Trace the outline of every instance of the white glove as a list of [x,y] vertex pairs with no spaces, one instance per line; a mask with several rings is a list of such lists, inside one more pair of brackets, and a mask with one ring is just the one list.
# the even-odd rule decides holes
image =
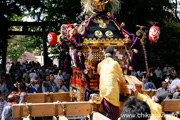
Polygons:
[[135,84],[133,83],[132,82],[129,88],[135,92],[137,90]]

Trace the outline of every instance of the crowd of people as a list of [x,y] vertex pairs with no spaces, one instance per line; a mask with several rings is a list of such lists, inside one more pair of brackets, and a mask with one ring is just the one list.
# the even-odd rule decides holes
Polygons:
[[161,70],[159,66],[155,70],[151,67],[148,72],[148,77],[146,76],[146,72],[142,72],[138,71],[137,72],[133,70],[131,73],[131,75],[133,75],[139,78],[139,80],[141,80],[143,84],[143,90],[154,89],[158,90],[156,91],[162,91],[159,93],[163,93],[162,90],[166,92],[167,94],[166,99],[180,99],[180,69],[177,73],[177,71],[174,66],[170,67],[169,66],[167,63],[166,66]]
[[[19,62],[15,63],[12,63],[9,71],[7,73],[6,68],[2,73],[1,71],[0,82],[0,120],[17,120],[12,118],[12,105],[15,104],[19,104],[27,102],[27,93],[38,93],[53,92],[57,92],[62,91],[66,92],[70,91],[68,90],[70,83],[70,76],[65,73],[62,68],[59,68],[55,65],[48,65],[48,67],[42,66],[38,63],[32,62],[28,62],[21,64]],[[174,66],[170,67],[166,63],[166,67],[165,67],[161,70],[159,66],[155,71],[153,68],[149,68],[148,75],[148,80],[146,77],[146,72],[135,71],[133,70],[131,71],[131,75],[138,77],[138,79],[142,81],[144,90],[151,89],[157,89],[157,92],[155,96],[154,96],[156,100],[161,102],[165,99],[180,99],[180,71],[176,71]],[[128,100],[131,101],[137,100],[133,98],[132,98]]]
[[15,63],[12,63],[11,66],[10,70],[7,72],[5,68],[3,72],[1,72],[0,81],[0,120],[17,120],[12,118],[12,105],[20,103],[19,104],[27,102],[27,93],[38,93],[53,92],[57,92],[61,91],[68,92],[69,90],[69,85],[70,81],[69,80],[69,76],[64,72],[62,68],[57,68],[57,66],[52,64],[48,65],[47,69],[45,69],[45,66],[42,66],[38,63],[33,62],[28,62],[21,64],[19,62]]

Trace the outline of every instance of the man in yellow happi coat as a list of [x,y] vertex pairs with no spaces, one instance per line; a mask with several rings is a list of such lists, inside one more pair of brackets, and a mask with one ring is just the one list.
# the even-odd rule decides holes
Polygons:
[[114,51],[114,47],[112,46],[108,46],[106,50],[105,57],[105,59],[98,64],[97,71],[100,76],[100,86],[99,84],[100,90],[100,96],[102,99],[103,104],[106,109],[106,110],[108,113],[108,117],[112,120],[117,120],[119,116],[119,84],[126,83],[125,80],[125,78],[123,76],[122,70],[118,62],[112,59]]
[[134,92],[135,93],[135,97],[147,103],[150,108],[151,112],[150,120],[162,120],[162,115],[161,117],[162,111],[162,107],[160,103],[164,100],[159,96],[154,96],[153,95],[152,100],[148,95],[139,93],[136,89],[135,85],[133,84],[131,84],[130,87]]

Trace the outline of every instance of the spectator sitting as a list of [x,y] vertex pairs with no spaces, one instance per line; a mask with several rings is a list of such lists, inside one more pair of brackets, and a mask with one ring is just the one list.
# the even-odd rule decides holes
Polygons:
[[63,80],[61,79],[58,80],[59,88],[58,86],[59,90],[63,90],[65,92],[69,92],[69,90],[65,87],[67,86],[63,85]]
[[38,74],[37,77],[37,82],[39,85],[38,91],[36,92],[41,93],[42,93],[42,86],[43,80],[41,74]]
[[[143,101],[131,96],[124,104],[121,114],[121,116],[120,120],[140,120],[138,119],[143,120],[148,120],[151,114],[150,108],[147,103]],[[133,116],[130,116],[131,115]]]
[[136,76],[137,76],[137,74],[135,70],[134,69],[131,71],[131,75]]
[[165,98],[166,100],[166,98],[168,94],[168,83],[165,81],[162,82],[162,87],[158,89],[155,95],[154,96],[158,103],[158,101],[163,101]]
[[39,83],[38,85],[37,80],[34,80],[33,77],[30,81],[30,82],[27,86],[29,89],[29,93],[36,93],[39,87]]
[[16,82],[11,86],[10,90],[11,94],[13,91],[13,93],[17,93],[18,91],[18,82]]
[[168,91],[168,95],[166,99],[171,99],[173,95],[174,91],[172,90],[172,86],[177,85],[179,89],[180,87],[180,75],[174,80],[173,80],[169,87]]
[[8,105],[8,103],[5,99],[4,101],[4,98],[1,94],[1,90],[0,92],[0,120],[1,120],[2,113],[4,108]]
[[27,98],[26,87],[25,83],[20,83],[19,86],[19,94],[20,98],[19,99],[19,103],[23,103],[27,102]]
[[[45,80],[47,81],[43,81],[42,88],[43,92],[58,92],[58,88],[56,83],[54,81],[54,76],[52,75],[47,79]],[[47,76],[48,76],[48,75],[47,74]],[[49,80],[50,80],[50,81],[49,82]]]
[[36,79],[37,78],[37,74],[35,73],[34,69],[32,69],[30,74],[29,75],[30,80],[32,78]]
[[162,82],[162,87],[158,89],[156,94],[165,94],[163,93],[167,94],[168,92],[168,83],[165,81]]
[[3,80],[1,76],[0,78],[0,87],[1,95],[4,95],[2,96],[7,97],[9,93],[9,92],[5,83],[3,83]]
[[148,82],[146,82],[143,86],[143,90],[150,89],[156,89],[155,85],[154,84],[153,82],[152,84],[150,77],[148,78]]
[[[61,68],[58,72],[58,74],[55,79],[54,82],[58,85],[58,81],[59,79],[63,79],[64,81],[63,77]],[[60,86],[58,86],[58,87],[59,87]]]
[[8,104],[4,109],[2,113],[1,120],[21,120],[18,118],[12,118],[12,105],[15,104],[16,104],[15,94],[10,94],[8,97],[9,106]]
[[170,84],[171,84],[173,80],[170,78],[173,76],[169,73],[168,72],[167,77],[165,80],[167,82]]
[[[57,84],[54,82],[54,76],[53,75],[50,75],[50,86],[52,87],[50,88],[50,92],[58,92],[58,87]],[[52,89],[52,90],[51,89]]]
[[172,88],[174,92],[173,95],[172,99],[180,99],[180,91],[177,85],[173,85]]

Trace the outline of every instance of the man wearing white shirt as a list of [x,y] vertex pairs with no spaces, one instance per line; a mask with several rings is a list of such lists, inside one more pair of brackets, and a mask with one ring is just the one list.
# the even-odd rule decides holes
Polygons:
[[157,75],[158,80],[161,80],[162,78],[162,70],[161,72],[159,65],[155,71],[156,77]]
[[166,74],[168,74],[166,73],[171,71],[171,67],[167,66],[169,65],[167,63],[165,68],[164,66],[163,73]]
[[32,78],[35,79],[37,78],[37,75],[34,71],[34,69],[32,69],[30,75],[29,73],[29,78],[32,79]]

